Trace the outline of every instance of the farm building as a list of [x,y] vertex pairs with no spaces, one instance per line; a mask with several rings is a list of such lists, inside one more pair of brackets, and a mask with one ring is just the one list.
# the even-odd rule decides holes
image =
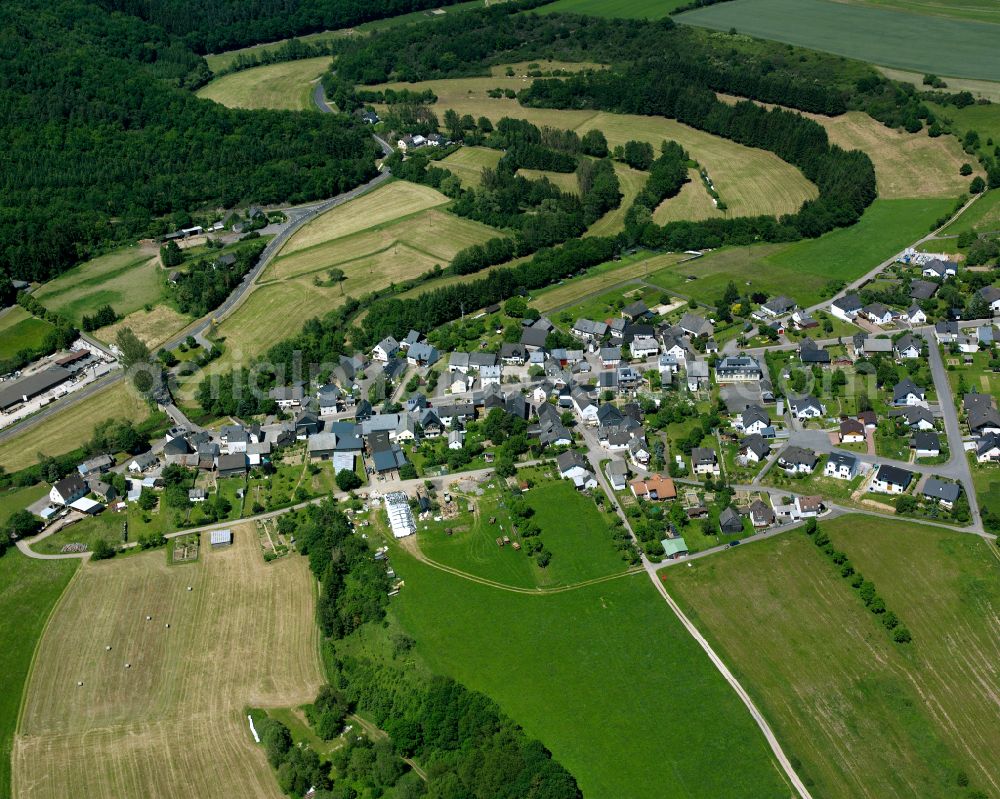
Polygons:
[[21,403],[26,402],[67,381],[71,378],[70,372],[62,367],[58,366],[52,366],[33,375],[11,382],[0,389],[0,411],[5,411]]
[[391,492],[385,495],[385,505],[388,518],[394,537],[400,539],[416,533],[416,524],[405,493],[401,492]]
[[220,529],[210,531],[210,543],[212,547],[218,547],[231,545],[233,542],[233,535],[231,529]]
[[688,549],[685,540],[681,537],[670,539],[663,539],[661,543],[667,559],[675,559],[688,555]]

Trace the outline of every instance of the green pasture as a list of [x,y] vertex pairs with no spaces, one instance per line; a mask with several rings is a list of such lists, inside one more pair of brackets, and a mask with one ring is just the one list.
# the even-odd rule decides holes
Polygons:
[[43,343],[47,333],[54,328],[49,322],[36,318],[19,306],[13,306],[0,317],[0,360],[13,357],[21,350],[39,348]]
[[585,796],[639,799],[791,796],[761,735],[739,701],[642,574],[617,578],[573,590],[543,595],[494,588],[433,569],[396,548],[392,562],[406,584],[393,602],[394,614],[418,642],[417,650],[433,671],[446,674],[490,696],[533,737],[537,737],[578,780]]
[[[11,752],[24,684],[28,675],[36,646],[51,611],[79,564],[78,559],[47,561],[30,559],[13,550],[0,557],[0,671],[3,675],[3,689],[0,693],[0,797],[11,797]],[[7,515],[7,505],[13,494],[0,495],[0,514]]]
[[897,645],[833,564],[799,531],[664,571],[667,586],[760,706],[812,794],[830,799],[853,799],[865,785],[865,794],[890,799],[918,796],[933,799],[972,795],[956,786],[958,771],[967,772],[972,787],[993,793],[1000,782],[996,759],[980,757],[981,751],[994,751],[1000,736],[995,698],[989,698],[990,679],[982,680],[982,663],[994,662],[998,646],[994,618],[1000,596],[999,563],[987,544],[975,537],[904,522],[861,516],[848,516],[819,524],[860,573],[874,582],[878,593],[913,633],[912,644]]
[[945,199],[895,199],[875,201],[855,225],[833,231],[817,239],[808,239],[790,244],[768,244],[725,248],[712,252],[697,260],[667,267],[651,274],[646,278],[650,283],[706,303],[716,303],[730,280],[749,290],[792,296],[800,305],[809,306],[832,294],[826,290],[830,282],[851,282],[927,233],[934,221],[951,209],[953,202]]
[[[732,0],[682,14],[676,18],[678,22],[724,31],[735,28],[739,33],[778,41],[896,68],[940,75],[1000,81],[1000,50],[997,46],[999,27],[986,22],[940,16],[932,20],[922,13],[906,13],[896,9],[838,2],[831,0]],[[911,0],[890,0],[894,6],[913,8]],[[959,4],[938,2],[939,6],[955,6]],[[923,43],[907,47],[906,42]],[[931,5],[923,2],[918,8]]]
[[94,313],[101,305],[110,304],[118,314],[123,316],[149,304],[156,304],[161,298],[163,278],[154,254],[132,247],[115,251],[83,263],[41,286],[33,294],[48,309],[63,314],[77,324],[83,316]]

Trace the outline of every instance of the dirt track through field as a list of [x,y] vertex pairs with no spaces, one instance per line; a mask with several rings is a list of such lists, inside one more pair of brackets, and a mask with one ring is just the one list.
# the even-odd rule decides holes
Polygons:
[[86,564],[68,589],[43,636],[28,686],[12,757],[15,798],[83,796],[116,798],[126,796],[281,797],[274,775],[248,731],[244,707],[290,707],[313,699],[322,681],[315,616],[315,589],[305,559],[293,558],[264,565],[253,524],[234,527],[235,546],[214,552],[204,545],[198,564],[169,566],[162,550],[104,563]]

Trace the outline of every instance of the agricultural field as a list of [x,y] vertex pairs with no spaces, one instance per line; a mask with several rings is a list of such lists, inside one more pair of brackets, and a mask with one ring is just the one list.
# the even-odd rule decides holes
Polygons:
[[0,317],[0,360],[13,357],[21,350],[40,348],[48,332],[55,328],[51,323],[33,316],[20,306],[14,305],[5,311]]
[[197,92],[197,96],[234,108],[261,109],[309,110],[314,107],[311,98],[312,85],[330,65],[332,59],[327,56],[267,65],[228,74],[212,81]]
[[94,338],[110,343],[114,342],[120,329],[128,327],[152,350],[167,341],[191,323],[191,317],[183,314],[168,305],[155,305],[148,312],[144,308],[132,312],[114,324],[100,328],[93,333]]
[[484,147],[462,147],[437,163],[438,166],[448,169],[459,178],[464,188],[477,187],[480,183],[483,168],[495,168],[502,155],[500,151]]
[[827,797],[954,797],[958,771],[967,772],[973,786],[994,793],[1000,784],[997,762],[983,754],[995,750],[1000,732],[995,684],[1000,641],[994,621],[1000,599],[997,555],[979,538],[912,524],[856,516],[820,523],[835,545],[847,553],[855,567],[875,583],[887,606],[901,616],[914,638],[904,649],[895,643],[834,568],[799,531],[720,556],[662,572],[665,584],[758,702],[815,795]]
[[624,221],[626,212],[644,186],[648,178],[648,173],[634,169],[622,163],[614,162],[614,169],[619,179],[620,187],[623,196],[619,207],[609,211],[588,228],[584,236],[610,236],[615,235],[624,229]]
[[[801,46],[899,69],[963,78],[1000,80],[1000,50],[996,47],[997,27],[986,22],[936,17],[931,21],[922,13],[903,13],[893,8],[875,7],[824,0],[733,0],[685,13],[675,18],[677,22],[723,31],[735,28],[739,33]],[[933,23],[934,47],[896,47],[893,42],[925,40]],[[913,6],[908,0],[888,0],[894,6]],[[950,9],[958,8],[958,4],[944,2],[936,5]],[[887,42],[886,31],[892,31],[892,40]],[[920,10],[924,11],[932,4],[927,2]]]
[[[294,319],[301,325],[308,318],[330,311],[350,295],[357,296],[421,275],[437,265],[445,267],[460,249],[501,234],[493,228],[449,214],[439,208],[448,202],[446,197],[430,188],[396,180],[320,216],[297,232],[268,267],[244,303],[218,326],[217,335],[226,339],[226,354],[210,366],[208,372],[229,368],[241,358],[257,355],[294,332]],[[329,283],[327,271],[335,267],[343,270],[346,278],[338,284]]]
[[432,89],[438,97],[435,107],[439,115],[449,108],[474,117],[486,116],[495,122],[505,116],[527,120],[537,125],[576,130],[581,135],[593,128],[603,130],[611,147],[633,139],[650,141],[656,149],[665,140],[676,140],[706,169],[732,215],[782,214],[796,211],[805,200],[816,197],[819,191],[797,169],[772,153],[743,146],[662,117],[614,114],[589,110],[534,109],[521,107],[516,100],[490,98],[486,92],[494,88],[523,89],[530,81],[526,78],[488,77],[480,78],[433,80],[411,84],[397,83],[385,84],[374,88]]
[[45,419],[15,436],[0,443],[0,461],[9,472],[20,470],[37,462],[38,453],[54,456],[69,452],[81,446],[92,437],[94,425],[109,418],[129,419],[137,423],[149,417],[150,411],[148,404],[124,381],[120,381],[66,408],[61,412]]
[[688,258],[684,254],[668,253],[654,255],[646,251],[624,256],[620,260],[603,263],[586,270],[582,275],[567,280],[557,285],[541,289],[533,293],[531,305],[543,313],[550,313],[577,303],[589,297],[599,295],[619,283],[645,277]]
[[[417,542],[423,555],[437,562],[480,577],[521,588],[548,588],[567,585],[624,572],[627,566],[611,545],[609,516],[598,509],[593,500],[578,493],[567,480],[540,482],[524,494],[524,499],[536,514],[532,517],[542,530],[540,541],[553,554],[551,562],[545,569],[540,569],[524,550],[516,551],[511,546],[497,547],[496,538],[506,534],[517,540],[512,533],[509,516],[500,502],[502,496],[497,490],[488,490],[482,498],[455,497],[462,513],[458,519],[429,524],[430,530],[418,532]],[[474,513],[465,512],[465,505],[471,501],[475,507]],[[453,529],[453,535],[447,535],[444,528]],[[496,524],[488,524],[491,518],[496,519]],[[572,524],[565,523],[571,517]]]
[[92,314],[103,305],[110,304],[119,315],[126,315],[149,304],[156,304],[161,298],[164,278],[155,250],[129,247],[90,260],[66,272],[39,287],[33,294],[48,309],[62,314],[78,325],[83,315]]
[[699,220],[725,217],[724,213],[718,209],[696,169],[688,169],[688,182],[683,185],[680,192],[674,197],[663,201],[653,212],[653,221],[662,225],[672,221],[693,220]]
[[808,306],[830,295],[824,290],[832,282],[850,282],[901,250],[927,232],[934,221],[952,208],[952,201],[941,199],[909,200],[876,200],[855,226],[836,230],[817,239],[809,239],[789,244],[767,244],[719,249],[699,259],[663,269],[648,276],[648,282],[687,297],[714,304],[730,280],[773,294],[783,293],[795,298],[801,305]]
[[[0,558],[0,671],[3,675],[4,690],[0,692],[0,797],[11,797],[11,755],[24,683],[28,677],[37,642],[41,636],[49,615],[79,564],[76,560],[45,561],[29,559],[14,549]],[[6,502],[10,495],[0,495],[0,502]]]
[[563,173],[544,170],[530,169],[521,168],[516,173],[530,180],[538,180],[545,178],[551,183],[564,192],[574,194],[579,194],[579,183],[575,172]]
[[847,0],[854,4],[902,11],[934,17],[975,20],[983,22],[1000,23],[1000,7],[992,0]]
[[[970,79],[962,79],[949,77],[947,81],[947,90],[956,92],[968,91],[978,98],[984,98],[996,102],[1000,102],[1000,83],[996,82]],[[924,73],[889,68],[882,66],[878,70],[887,77],[891,79],[912,84],[919,90],[925,90],[927,86],[923,83]]]
[[[945,235],[958,234],[976,228],[983,232],[1000,230],[1000,190],[991,190],[983,195],[953,223],[943,230]],[[937,242],[932,242],[933,246],[937,246]]]
[[502,709],[553,752],[554,757],[575,775],[585,796],[660,799],[664,797],[778,797],[791,795],[760,733],[735,696],[642,574],[616,578],[559,593],[535,594],[499,589],[436,570],[395,548],[392,563],[406,585],[393,604],[393,613],[418,642],[416,650],[434,672],[447,674],[496,700]]
[[46,628],[28,685],[14,751],[14,786],[18,797],[84,796],[115,797],[126,795],[224,797],[239,795],[280,798],[281,793],[261,748],[255,745],[247,727],[244,707],[291,707],[311,701],[323,681],[315,620],[315,588],[304,558],[288,558],[265,566],[252,525],[236,526],[234,547],[202,553],[196,564],[170,567],[162,550],[83,566]]

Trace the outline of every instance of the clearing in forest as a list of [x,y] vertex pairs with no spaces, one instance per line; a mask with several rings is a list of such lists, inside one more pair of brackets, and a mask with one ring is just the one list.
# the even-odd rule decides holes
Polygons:
[[953,798],[959,771],[967,773],[972,786],[993,795],[1000,789],[1000,768],[993,754],[1000,745],[1000,699],[997,695],[1000,657],[1000,562],[990,545],[974,536],[872,517],[846,517],[819,524],[837,549],[844,550],[856,570],[875,583],[877,592],[913,633],[911,644],[897,645],[836,568],[802,531],[662,572],[668,588],[758,702],[790,756],[801,762],[800,773],[817,795],[836,799]]
[[688,182],[683,185],[679,193],[674,197],[665,200],[654,210],[653,221],[662,225],[672,221],[693,220],[699,220],[724,217],[724,213],[718,209],[707,189],[697,169],[688,169]]
[[202,552],[197,563],[171,566],[163,550],[83,566],[54,614],[42,638],[27,689],[14,750],[14,794],[20,799],[60,796],[117,797],[125,796],[282,797],[273,773],[250,734],[244,707],[292,707],[313,700],[323,680],[315,619],[315,587],[304,558],[294,557],[264,565],[252,525],[237,525],[232,548]]
[[315,58],[286,62],[252,68],[225,75],[209,83],[197,92],[197,97],[212,100],[231,108],[260,109],[308,110],[314,107],[311,99],[312,83],[328,69],[331,63],[329,55]]
[[440,161],[436,165],[447,169],[457,176],[465,188],[476,187],[480,184],[482,171],[485,168],[495,168],[503,154],[499,151],[490,148],[469,146],[460,148]]

